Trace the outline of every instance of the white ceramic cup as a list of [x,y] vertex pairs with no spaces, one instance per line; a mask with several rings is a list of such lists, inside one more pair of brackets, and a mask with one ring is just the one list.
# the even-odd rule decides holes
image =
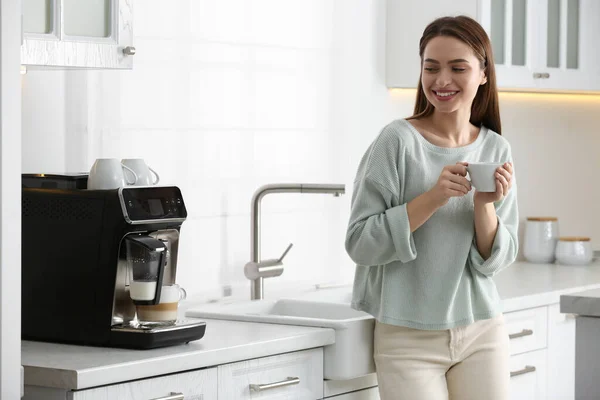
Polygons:
[[472,163],[468,162],[467,171],[469,173],[471,184],[480,192],[496,192],[496,182],[495,173],[498,167],[502,166],[504,163]]
[[122,169],[126,169],[130,173],[132,178],[131,183],[134,184],[137,180],[137,176],[135,172],[128,167],[122,164],[118,159],[112,158],[105,159],[97,159],[91,169],[88,177],[87,188],[91,190],[102,190],[117,189],[131,182],[126,180]]
[[532,263],[552,263],[555,259],[555,250],[559,235],[559,226],[557,217],[528,217],[526,222],[524,236],[523,254],[526,260]]
[[591,246],[590,238],[575,238],[560,238],[556,246],[555,254],[557,263],[565,265],[587,265],[592,261],[593,253]]
[[[136,159],[125,159],[121,160],[122,164],[134,171],[137,176],[137,181],[132,185],[137,186],[149,186],[158,184],[160,180],[159,174],[154,170],[147,165],[143,159],[138,158]],[[132,174],[126,171],[124,176],[128,177]]]

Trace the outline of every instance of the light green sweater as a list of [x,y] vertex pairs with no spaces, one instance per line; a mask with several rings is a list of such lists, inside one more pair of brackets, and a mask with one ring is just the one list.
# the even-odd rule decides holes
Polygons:
[[494,204],[498,218],[498,227],[490,257],[485,261],[478,251],[475,242],[473,197],[474,189],[462,197],[453,197],[417,230],[411,234],[406,206],[409,201],[429,190],[436,184],[443,167],[460,161],[475,162],[512,162],[510,144],[501,136],[483,126],[475,142],[459,148],[441,148],[429,142],[406,120],[401,119],[388,124],[370,146],[360,162],[354,185],[350,217],[346,238],[346,250],[356,265],[353,291],[352,308],[367,312],[383,323],[420,329],[435,330],[447,329],[494,317],[501,312],[501,303],[492,277],[515,260],[518,249],[517,230],[518,226],[517,189],[514,177],[512,188],[504,199]]

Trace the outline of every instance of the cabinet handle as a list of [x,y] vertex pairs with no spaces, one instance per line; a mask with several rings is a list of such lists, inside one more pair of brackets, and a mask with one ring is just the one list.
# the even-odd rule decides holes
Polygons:
[[509,339],[513,339],[526,336],[529,336],[533,334],[533,330],[527,329],[523,329],[521,332],[512,334],[509,334]]
[[184,394],[182,393],[171,392],[170,395],[163,397],[152,399],[150,400],[184,400]]
[[550,74],[548,73],[533,73],[533,78],[536,79],[546,79],[550,78]]
[[300,383],[300,379],[297,377],[288,377],[285,380],[277,382],[266,384],[250,384],[249,386],[250,390],[258,392],[270,389],[286,386],[298,384]]
[[526,365],[525,368],[521,369],[522,370],[512,371],[510,373],[510,377],[515,377],[513,376],[521,375],[537,371],[535,366]]
[[135,47],[131,46],[128,46],[123,49],[123,53],[126,55],[134,55],[136,54],[136,50]]

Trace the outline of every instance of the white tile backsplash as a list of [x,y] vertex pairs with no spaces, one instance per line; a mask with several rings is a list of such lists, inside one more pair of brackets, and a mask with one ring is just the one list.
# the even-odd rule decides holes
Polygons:
[[[388,91],[384,84],[385,2],[354,0],[176,0],[168,3],[146,0],[135,4],[135,44],[138,50],[133,71],[31,71],[23,77],[23,172],[86,171],[98,157],[143,158],[161,174],[161,184],[180,186],[190,215],[182,228],[178,278],[192,297],[219,298],[225,285],[231,286],[237,298],[249,298],[250,285],[243,275],[243,267],[250,257],[250,202],[257,187],[272,182],[346,184],[347,195],[336,198],[330,195],[276,194],[266,196],[262,203],[262,255],[269,258],[279,257],[290,241],[295,244],[286,258],[283,276],[265,281],[266,295],[317,283],[351,281],[355,268],[345,253],[344,239],[356,167],[367,147],[387,122],[412,113],[415,91]],[[528,215],[558,215],[562,235],[591,235],[597,248],[600,237],[600,187],[594,183],[600,166],[596,154],[600,146],[599,96],[501,94],[501,109],[505,135],[512,145],[518,175],[520,212],[523,220]]]

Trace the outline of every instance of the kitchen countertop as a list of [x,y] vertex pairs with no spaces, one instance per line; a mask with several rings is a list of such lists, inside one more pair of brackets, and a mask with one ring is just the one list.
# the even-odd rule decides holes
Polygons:
[[[26,341],[22,341],[22,363],[25,368],[25,384],[68,389],[80,389],[212,366],[232,362],[334,344],[335,335],[332,329],[205,319],[207,326],[205,337],[190,344],[146,351],[99,348]],[[533,264],[521,262],[514,264],[494,277],[503,305],[504,312],[559,303],[562,295],[594,289],[600,289],[600,263],[596,262],[589,266],[564,266],[552,264]],[[286,297],[324,301],[350,303],[352,286],[340,288],[321,290],[312,290],[290,294]]]
[[206,333],[202,339],[187,344],[149,350],[132,350],[57,344],[31,341],[22,341],[22,361],[25,371],[25,385],[70,389],[81,389],[213,366],[244,360],[323,346],[334,343],[335,337],[333,329],[203,319],[206,323]]
[[570,313],[585,316],[600,317],[600,289],[593,289],[561,296],[560,307],[560,311],[564,313]]

